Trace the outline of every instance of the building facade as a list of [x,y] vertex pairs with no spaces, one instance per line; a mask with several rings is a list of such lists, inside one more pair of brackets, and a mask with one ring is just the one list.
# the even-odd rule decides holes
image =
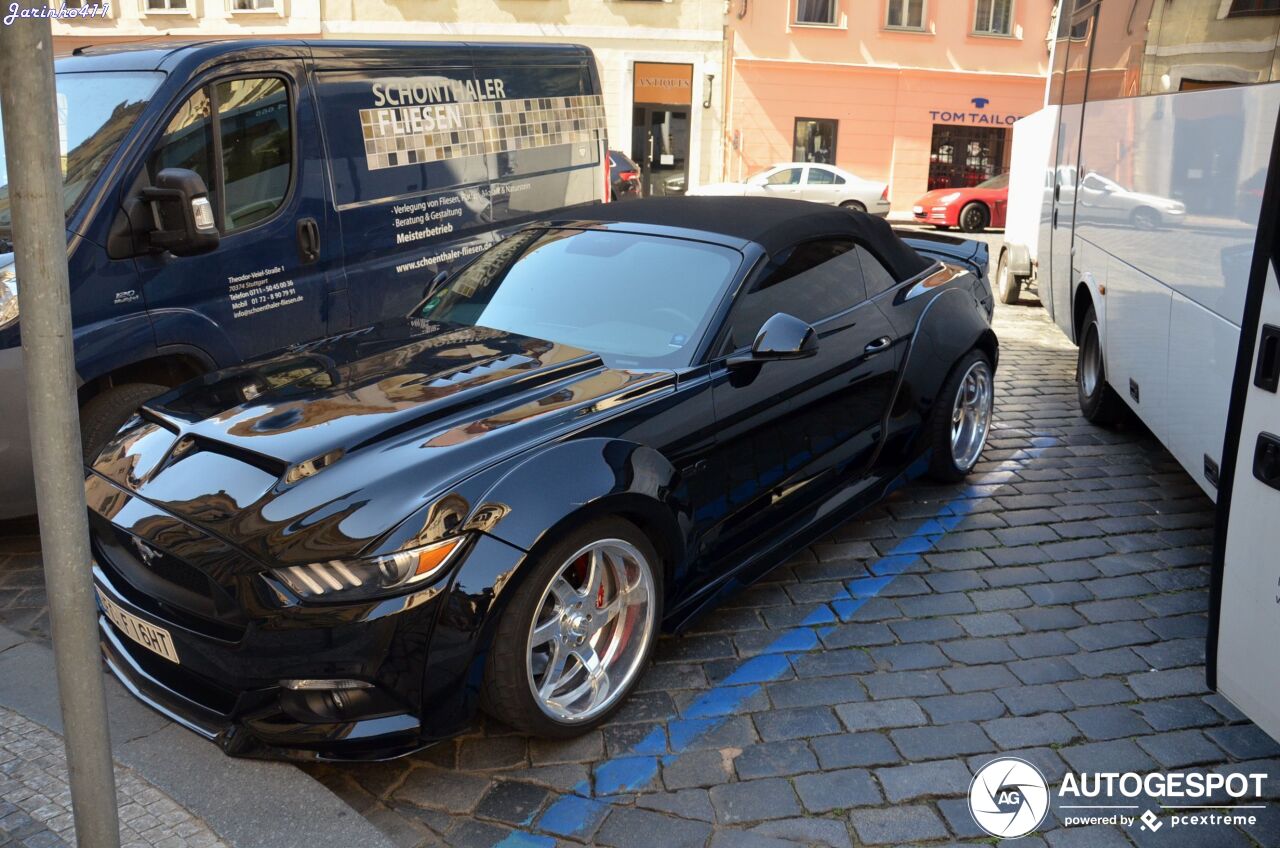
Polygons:
[[[663,194],[718,178],[722,169],[725,0],[428,0],[113,0],[106,16],[54,22],[56,48],[63,51],[89,43],[164,38],[255,37],[265,36],[442,41],[567,42],[592,47],[598,62],[605,99],[610,147],[628,155],[639,165],[648,193]],[[102,0],[71,0],[78,5]]]
[[973,185],[1008,170],[1013,121],[1043,106],[1049,57],[1047,37],[1054,0],[731,0],[727,18],[726,53],[730,79],[726,94],[724,179],[738,180],[780,161],[810,161],[831,163],[863,177],[888,182],[895,211],[907,211],[916,197],[931,189]]

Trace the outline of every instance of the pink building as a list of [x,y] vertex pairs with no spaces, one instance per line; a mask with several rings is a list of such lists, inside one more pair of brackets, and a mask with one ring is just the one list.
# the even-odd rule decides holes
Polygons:
[[865,178],[888,181],[895,210],[906,211],[915,198],[932,188],[973,185],[1008,169],[1012,121],[1043,106],[1048,60],[1047,37],[1054,0],[732,0],[728,17],[728,61],[725,179],[738,180],[779,161],[828,161]]

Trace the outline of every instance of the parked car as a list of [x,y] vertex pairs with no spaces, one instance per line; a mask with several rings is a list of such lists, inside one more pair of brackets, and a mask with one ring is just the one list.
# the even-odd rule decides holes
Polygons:
[[609,154],[610,164],[611,200],[616,201],[639,198],[641,194],[640,167],[624,154],[618,151],[610,150]]
[[864,179],[842,169],[830,165],[809,163],[785,163],[775,165],[743,181],[704,185],[687,192],[695,196],[764,196],[805,200],[838,206],[883,217],[887,216],[890,210],[887,183]]
[[1080,214],[1100,223],[1113,223],[1149,230],[1181,223],[1186,218],[1186,205],[1171,198],[1131,190],[1104,175],[1094,172],[1086,172],[1077,189],[1076,203]]
[[1004,228],[1008,201],[1009,175],[1005,173],[991,178],[971,188],[958,188],[938,189],[928,192],[916,201],[912,210],[915,221],[922,224],[929,224],[941,229],[956,227],[966,232],[981,232],[989,227]]
[[[198,375],[298,343],[402,314],[421,297],[422,280],[549,211],[606,199],[604,111],[596,63],[590,49],[575,46],[442,44],[247,39],[218,42],[91,46],[56,61],[64,159],[64,189],[78,394],[86,457],[95,453],[143,401]],[[6,159],[0,154],[0,397],[0,519],[33,513],[35,506],[16,296],[18,282],[11,257]],[[536,138],[517,137],[526,117],[544,122]],[[458,139],[487,132],[480,146]]]
[[941,481],[960,481],[977,463],[990,425],[998,344],[988,323],[995,303],[985,276],[986,248],[924,241],[918,253],[880,220],[805,203],[759,198],[656,198],[590,208],[519,231],[436,285],[406,317],[342,334],[198,379],[147,403],[96,459],[86,481],[102,642],[110,667],[137,696],[236,754],[371,758],[401,754],[464,730],[478,708],[520,731],[554,737],[576,735],[602,722],[621,705],[643,671],[661,627],[679,628],[727,593],[758,577],[924,469]]

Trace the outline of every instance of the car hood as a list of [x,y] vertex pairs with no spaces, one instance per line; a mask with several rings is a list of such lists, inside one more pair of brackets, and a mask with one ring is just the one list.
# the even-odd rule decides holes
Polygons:
[[963,193],[963,189],[954,188],[952,189],[942,189],[930,191],[916,200],[913,205],[917,205],[927,207],[931,206],[946,205],[941,199],[952,194]]
[[[268,561],[313,561],[317,545],[280,542],[294,535],[325,536],[324,552],[358,551],[477,471],[577,429],[628,399],[675,384],[672,372],[610,370],[596,354],[574,347],[497,330],[404,319],[295,348],[275,357],[213,374],[172,391],[145,406],[140,419],[123,429],[94,462],[93,471],[113,484]],[[111,505],[91,493],[90,505],[110,517]]]

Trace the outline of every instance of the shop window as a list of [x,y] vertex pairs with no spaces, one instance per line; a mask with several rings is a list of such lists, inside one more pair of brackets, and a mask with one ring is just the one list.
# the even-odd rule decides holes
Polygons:
[[1227,17],[1234,17],[1258,15],[1269,15],[1280,14],[1280,0],[1231,0],[1227,13]]
[[976,0],[974,32],[979,34],[1007,36],[1012,34],[1012,14],[1013,0]]
[[962,125],[934,125],[932,135],[928,189],[965,188],[975,186],[1008,169],[1008,130],[1004,128],[978,127]]
[[886,27],[894,29],[924,30],[925,0],[887,0]]
[[838,121],[830,119],[797,118],[794,126],[793,161],[831,164],[835,163],[836,140]]
[[838,0],[796,0],[796,13],[795,20],[797,24],[833,26],[837,24]]

